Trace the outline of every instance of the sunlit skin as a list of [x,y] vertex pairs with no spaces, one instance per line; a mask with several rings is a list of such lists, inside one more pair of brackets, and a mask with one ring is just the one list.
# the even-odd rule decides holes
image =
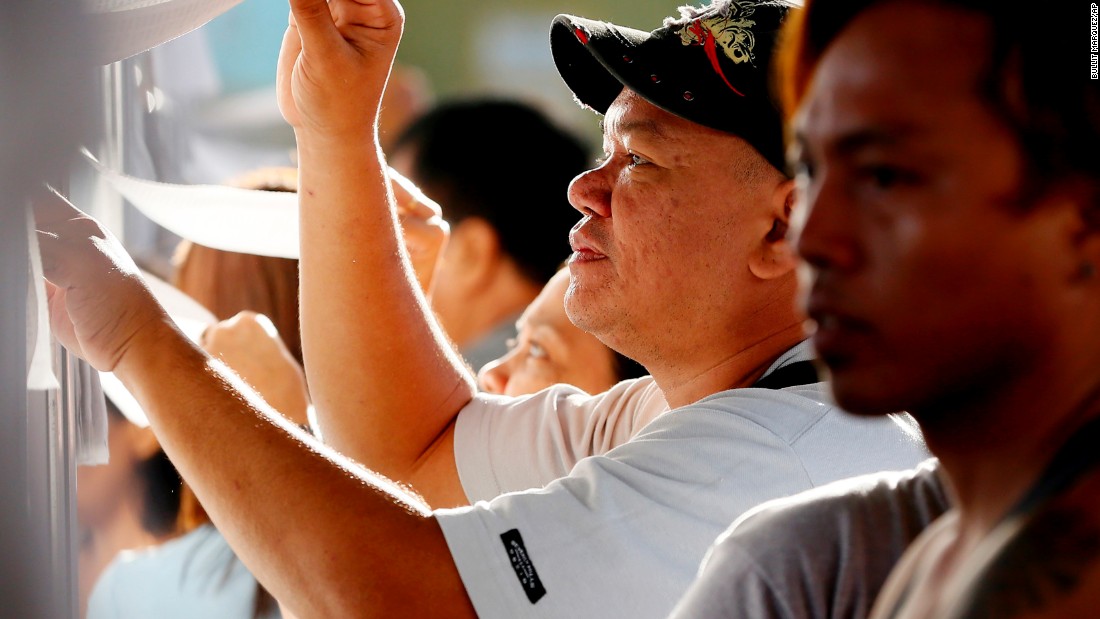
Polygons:
[[[611,105],[603,122],[605,159],[598,167],[577,177],[570,186],[569,202],[585,216],[570,233],[573,253],[569,266],[573,281],[566,296],[566,309],[573,322],[613,348],[643,364],[657,380],[671,405],[679,407],[718,390],[755,380],[777,354],[802,338],[800,322],[792,306],[796,284],[782,244],[764,243],[782,210],[791,186],[744,141],[669,114],[626,89]],[[765,351],[758,367],[746,358]],[[741,374],[747,364],[756,377]]]
[[601,393],[617,383],[614,368],[615,359],[613,353],[596,338],[573,325],[564,311],[563,298],[570,281],[568,270],[561,270],[550,280],[539,295],[528,307],[517,322],[518,335],[507,354],[485,365],[479,373],[479,384],[487,392],[512,396],[534,393],[552,385],[562,383],[576,386],[590,393]]
[[1025,162],[1015,136],[981,95],[982,66],[992,40],[986,22],[972,14],[932,3],[887,2],[861,13],[826,50],[795,122],[801,204],[795,223],[798,250],[811,267],[806,289],[807,310],[817,327],[812,341],[830,370],[836,400],[850,410],[870,414],[907,409],[922,423],[928,444],[945,466],[958,507],[949,539],[911,595],[906,617],[938,617],[934,605],[953,572],[1033,481],[1059,444],[1095,411],[1100,334],[1093,318],[1100,314],[1094,284],[1078,276],[1081,264],[1096,255],[1096,234],[1085,229],[1078,201],[1055,188],[1023,204],[1020,191]]

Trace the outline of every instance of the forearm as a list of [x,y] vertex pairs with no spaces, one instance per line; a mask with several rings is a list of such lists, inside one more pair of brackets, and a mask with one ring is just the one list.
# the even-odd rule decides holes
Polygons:
[[423,507],[386,480],[345,463],[269,409],[258,398],[243,391],[236,378],[174,331],[166,328],[143,330],[144,341],[135,341],[116,371],[146,410],[163,447],[239,556],[278,599],[303,616],[438,616],[438,608],[456,608],[456,616],[473,616],[439,527]]
[[299,131],[299,154],[301,169],[301,310],[303,349],[311,392],[325,441],[362,463],[402,481],[415,482],[415,470],[474,392],[473,380],[441,332],[421,291],[404,251],[381,155],[374,145],[373,133],[324,141]]

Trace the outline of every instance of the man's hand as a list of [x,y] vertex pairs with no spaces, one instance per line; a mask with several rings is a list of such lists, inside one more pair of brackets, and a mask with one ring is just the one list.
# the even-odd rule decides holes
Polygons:
[[35,215],[47,286],[51,328],[61,344],[102,371],[113,371],[135,343],[158,330],[174,330],[171,320],[157,302],[142,280],[138,268],[113,235],[54,191],[43,191],[35,202]]
[[242,312],[233,317],[210,326],[203,335],[202,346],[208,353],[222,361],[262,396],[267,403],[294,423],[300,425],[307,423],[308,393],[304,373],[281,339],[273,323],[265,316],[251,312]]
[[430,299],[435,275],[440,265],[442,254],[449,237],[449,224],[443,219],[440,206],[424,194],[416,185],[390,167],[388,172],[397,207],[397,213],[403,230],[405,244],[410,256],[411,262],[419,283],[426,296]]
[[361,139],[357,132],[366,127],[375,128],[380,102],[402,32],[405,15],[396,0],[292,0],[290,24],[285,34],[278,64],[277,79],[280,108],[285,118],[296,130],[316,130],[325,135],[340,136],[344,139]]

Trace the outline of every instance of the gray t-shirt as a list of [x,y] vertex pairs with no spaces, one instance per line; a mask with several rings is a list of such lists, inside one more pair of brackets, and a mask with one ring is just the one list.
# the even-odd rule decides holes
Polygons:
[[939,462],[930,459],[911,471],[878,473],[840,481],[787,498],[768,502],[743,515],[719,538],[704,560],[698,577],[673,612],[670,619],[705,618],[797,619],[853,619],[867,617],[885,580],[910,542],[950,506],[937,472]]

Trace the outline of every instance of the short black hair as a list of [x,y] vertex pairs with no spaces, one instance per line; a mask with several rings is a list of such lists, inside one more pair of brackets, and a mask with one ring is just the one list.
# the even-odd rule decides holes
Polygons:
[[[158,449],[154,454],[136,465],[136,473],[142,485],[143,501],[143,509],[140,515],[141,526],[148,532],[158,536],[170,534],[176,531],[181,502],[182,479],[174,465],[162,449]],[[106,398],[106,407],[108,414],[117,420],[130,423],[110,398]]]
[[566,201],[568,182],[588,168],[591,153],[582,140],[550,120],[546,115],[525,103],[503,99],[478,99],[442,103],[418,119],[399,135],[390,150],[390,156],[408,147],[413,155],[413,178],[430,197],[441,203],[444,217],[454,225],[471,216],[483,219],[497,231],[504,252],[513,259],[526,277],[541,285],[552,277],[561,261],[569,255],[568,231],[581,217]]
[[[1024,198],[1038,194],[1051,185],[1067,180],[1083,181],[1091,185],[1091,200],[1083,213],[1091,225],[1100,228],[1100,120],[1100,82],[1089,78],[1084,50],[1089,22],[1082,6],[1079,13],[1037,7],[1031,10],[1003,0],[910,0],[975,13],[985,18],[991,27],[992,42],[987,58],[982,94],[990,106],[1016,135],[1029,168]],[[788,21],[783,62],[783,100],[788,117],[794,112],[808,88],[813,71],[829,44],[859,15],[869,8],[895,0],[807,0],[801,14]]]

